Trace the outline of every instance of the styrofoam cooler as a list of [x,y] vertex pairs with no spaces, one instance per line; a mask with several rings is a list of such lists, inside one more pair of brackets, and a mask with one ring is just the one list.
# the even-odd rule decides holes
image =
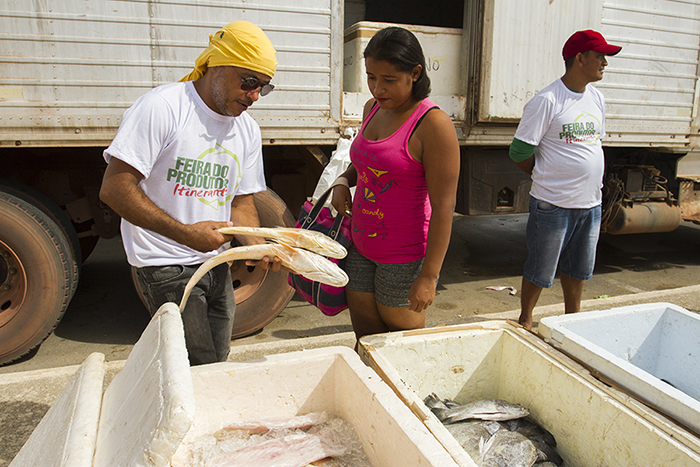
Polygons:
[[70,467],[79,466],[110,467],[116,466],[145,467],[165,467],[192,424],[195,409],[191,378],[179,308],[173,303],[165,303],[154,315],[120,371],[111,382],[103,394],[104,356],[97,353],[89,356],[64,389],[13,461],[12,466],[45,466]]
[[479,465],[463,449],[422,401],[428,394],[435,393],[441,398],[451,398],[462,404],[483,399],[502,399],[528,408],[534,420],[552,433],[557,441],[557,450],[568,466],[687,466],[700,465],[700,438],[626,394],[608,386],[593,377],[585,368],[523,328],[504,321],[489,321],[484,323],[389,333],[363,337],[360,341],[360,355],[397,393],[461,466]]
[[463,34],[461,28],[452,28],[364,21],[349,26],[344,32],[343,101],[344,116],[351,119],[361,118],[363,105],[371,96],[368,86],[364,60],[364,49],[377,31],[390,26],[397,26],[407,29],[413,33],[421,44],[426,61],[426,70],[431,82],[431,91],[430,99],[455,120],[464,120],[466,103],[462,69]]
[[39,466],[50,467],[55,466],[92,467],[97,435],[105,372],[103,354],[96,352],[89,355],[76,371],[11,463],[9,467],[32,467]]
[[340,417],[354,427],[372,466],[456,466],[450,455],[373,370],[365,366],[351,349],[344,347],[331,347],[270,356],[258,361],[221,363],[189,368],[180,311],[174,303],[165,303],[154,316],[124,364],[102,395],[104,357],[100,354],[93,355],[81,366],[37,428],[12,465],[23,466],[49,465],[65,467],[84,466],[111,466],[150,467],[190,465],[190,448],[201,435],[211,435],[229,421],[277,419],[318,412]]
[[457,466],[447,451],[413,415],[376,373],[363,364],[356,353],[345,347],[328,347],[319,349],[268,356],[258,361],[219,363],[192,368],[193,379],[197,410],[193,425],[170,463],[174,467],[190,465],[192,448],[200,436],[214,433],[228,422],[290,417],[316,412],[325,412],[330,416],[338,416],[353,426],[372,465],[377,467],[436,466]]
[[453,95],[460,94],[461,72],[462,29],[401,24],[361,21],[347,28],[344,33],[344,74],[343,91],[348,92],[370,93],[367,83],[367,77],[364,65],[364,50],[372,37],[380,30],[392,26],[402,27],[411,31],[416,37],[420,43],[425,56],[428,75],[431,79],[433,93],[439,95]]
[[582,362],[693,430],[700,434],[700,316],[670,303],[653,303],[543,318],[540,322],[539,333],[552,345]]

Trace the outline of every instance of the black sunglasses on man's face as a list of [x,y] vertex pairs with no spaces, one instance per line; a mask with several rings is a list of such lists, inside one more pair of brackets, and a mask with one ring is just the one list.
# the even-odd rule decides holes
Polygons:
[[241,90],[248,91],[252,91],[260,88],[260,96],[265,96],[271,93],[274,89],[274,85],[269,83],[265,83],[255,77],[251,77],[243,78],[234,67],[232,67],[241,80]]

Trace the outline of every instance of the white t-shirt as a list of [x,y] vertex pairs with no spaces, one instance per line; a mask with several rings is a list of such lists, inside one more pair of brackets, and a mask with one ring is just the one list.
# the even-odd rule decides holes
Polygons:
[[604,169],[604,158],[601,141],[605,134],[605,104],[603,95],[589,84],[583,94],[569,90],[559,78],[541,91],[525,105],[522,119],[516,131],[515,138],[535,146],[535,164],[532,175],[532,187],[530,193],[533,197],[564,208],[575,209],[587,209],[601,204],[602,196],[601,192]]
[[[168,84],[155,88],[139,98],[124,114],[120,127],[112,143],[104,152],[106,162],[115,157],[132,166],[144,176],[139,186],[150,199],[165,212],[182,223],[190,224],[205,220],[230,221],[231,202],[235,195],[256,193],[266,189],[263,167],[260,128],[246,112],[237,117],[221,116],[207,106],[190,82]],[[175,264],[198,265],[219,252],[201,253],[154,232],[134,225],[123,219],[121,225],[122,238],[129,264],[137,267]]]

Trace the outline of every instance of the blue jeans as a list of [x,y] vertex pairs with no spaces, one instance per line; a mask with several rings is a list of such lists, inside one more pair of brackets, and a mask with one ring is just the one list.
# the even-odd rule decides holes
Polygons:
[[[181,310],[186,343],[190,364],[195,365],[225,361],[229,354],[235,308],[234,292],[229,267],[224,263],[207,272],[193,289],[184,310]],[[136,274],[138,285],[146,299],[151,317],[165,301],[179,304],[188,281],[199,266],[170,265],[138,268]]]
[[530,196],[530,212],[526,232],[528,257],[525,263],[523,276],[527,280],[540,287],[548,288],[552,286],[558,264],[561,273],[578,280],[587,280],[591,278],[594,270],[596,251],[600,231],[601,205],[588,209],[568,209],[559,207]]

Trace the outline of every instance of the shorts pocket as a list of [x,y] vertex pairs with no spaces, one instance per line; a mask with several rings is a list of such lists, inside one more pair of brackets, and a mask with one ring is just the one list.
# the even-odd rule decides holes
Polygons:
[[536,208],[538,213],[547,214],[552,214],[558,212],[561,208],[557,206],[542,200],[536,200]]

